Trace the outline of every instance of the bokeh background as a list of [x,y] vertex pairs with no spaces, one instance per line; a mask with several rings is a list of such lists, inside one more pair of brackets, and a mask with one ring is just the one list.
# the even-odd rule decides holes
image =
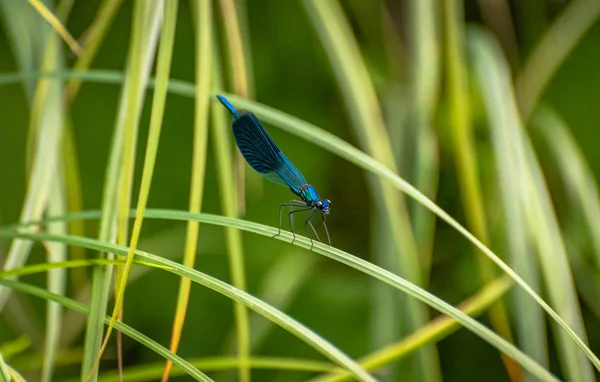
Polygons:
[[[489,246],[512,266],[506,212],[500,202],[503,189],[496,165],[498,161],[490,131],[491,115],[474,62],[482,34],[499,49],[495,60],[510,70],[510,80],[517,82],[542,44],[546,44],[539,64],[556,63],[532,110],[552,110],[572,136],[581,163],[589,165],[585,186],[596,203],[595,180],[600,174],[599,132],[600,106],[600,8],[593,0],[519,0],[413,1],[342,0],[338,2],[352,32],[377,95],[399,174],[477,235],[467,216],[473,205],[463,197],[454,132],[452,74],[449,55],[462,57],[469,135],[474,149]],[[280,308],[354,357],[360,357],[414,332],[404,324],[404,300],[392,297],[401,293],[379,285],[368,276],[303,249],[267,237],[243,233],[247,290]],[[348,103],[317,29],[307,1],[244,0],[236,1],[248,54],[249,98],[309,122],[363,150]],[[327,222],[334,246],[394,271],[389,262],[389,234],[380,213],[386,209],[364,170],[314,144],[266,123],[268,132],[321,195],[333,202]],[[557,155],[537,128],[531,128],[529,118],[522,116],[522,128],[531,138],[574,271],[577,302],[592,351],[600,352],[600,311],[593,303],[600,295],[600,270],[594,256],[597,225],[590,232]],[[421,263],[422,287],[456,306],[502,272],[492,266],[491,274],[482,275],[482,254],[450,227],[407,200],[408,219],[417,237],[418,257],[431,258]],[[100,209],[107,163],[119,102],[121,84],[85,82],[67,114],[71,117],[81,184],[83,210]],[[473,334],[461,328],[436,340],[439,375],[427,375],[410,356],[394,360],[374,375],[382,380],[507,381],[525,378],[517,371],[511,376],[498,351]],[[18,222],[28,186],[27,173],[31,111],[23,81],[0,85],[0,218],[3,223]],[[148,207],[187,210],[191,175],[194,99],[169,94]],[[194,284],[178,354],[186,358],[235,355],[233,306],[230,300]],[[125,322],[166,346],[170,342],[179,279],[164,272],[135,270],[126,294]],[[0,349],[24,336],[31,344],[7,359],[26,376],[37,381],[43,353],[45,302],[15,293],[0,315]],[[244,219],[276,227],[279,204],[290,200],[290,191],[261,179],[246,166]],[[135,2],[125,0],[119,8],[90,68],[124,72]],[[22,71],[14,45],[35,43],[11,34],[9,19],[18,18],[24,28],[49,31],[49,25],[26,3],[20,7],[1,5],[0,76]],[[322,360],[322,356],[285,331],[251,315],[252,354]],[[179,261],[184,250],[186,223],[146,219],[139,248]],[[231,281],[223,228],[201,224],[195,268],[225,281]],[[180,2],[171,78],[194,83],[194,26],[188,0]],[[83,318],[65,311],[60,355],[54,374],[55,380],[78,379],[84,333]],[[102,1],[76,1],[64,25],[78,39],[94,21]],[[222,213],[213,147],[209,141],[202,212]],[[569,379],[557,347],[562,346],[547,319],[543,318],[547,367],[561,379]],[[214,1],[213,18],[228,93],[233,93],[224,24],[219,1]],[[124,367],[161,362],[161,357],[129,338],[123,337]],[[152,97],[149,91],[141,117],[133,201],[138,193]],[[256,370],[251,373],[255,381],[301,381],[314,375],[306,371]],[[502,296],[509,331],[518,345],[527,339],[515,339],[522,316],[514,303],[514,288]],[[465,49],[451,50],[447,12],[450,7],[458,13],[458,40]],[[74,297],[91,281],[91,271],[86,271],[84,280],[68,277],[67,295]],[[100,374],[116,370],[116,344],[111,340]],[[28,263],[45,262],[45,247],[35,244]],[[548,298],[543,267],[535,260],[541,295]],[[237,380],[236,369],[208,374],[216,380]],[[85,235],[95,237],[99,228],[96,220],[85,222]],[[72,66],[77,57],[63,44],[65,66]],[[33,275],[21,279],[44,287],[45,275]],[[0,242],[0,255],[6,256],[11,242]],[[572,46],[562,59],[555,56],[565,45]],[[576,273],[583,266],[572,257],[587,259],[584,273]],[[486,312],[478,318],[496,330]],[[440,315],[427,307],[427,321]],[[548,68],[533,68],[528,73],[541,73]],[[27,17],[16,17],[14,11],[26,12]],[[57,2],[46,1],[52,11]],[[556,38],[548,37],[557,26]]]

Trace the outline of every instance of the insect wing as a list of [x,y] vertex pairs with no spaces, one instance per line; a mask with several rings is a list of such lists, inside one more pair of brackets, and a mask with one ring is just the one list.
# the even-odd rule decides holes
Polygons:
[[256,171],[269,180],[281,185],[289,187],[293,190],[297,190],[306,184],[306,181],[302,175],[280,150],[264,128],[262,124],[254,114],[249,112],[242,112],[239,119],[233,122],[233,131],[236,142],[242,154],[250,166]]

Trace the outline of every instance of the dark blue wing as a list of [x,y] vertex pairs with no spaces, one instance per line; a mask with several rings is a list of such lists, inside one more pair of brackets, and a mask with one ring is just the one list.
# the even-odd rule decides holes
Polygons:
[[254,114],[250,112],[242,111],[237,119],[233,122],[233,131],[236,142],[242,154],[250,166],[256,171],[269,180],[281,185],[289,187],[292,191],[297,192],[307,183],[304,177],[280,150],[264,128],[262,124]]

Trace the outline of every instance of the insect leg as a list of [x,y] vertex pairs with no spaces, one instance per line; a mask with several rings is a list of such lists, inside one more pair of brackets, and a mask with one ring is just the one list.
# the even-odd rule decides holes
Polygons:
[[308,226],[309,224],[315,233],[318,240],[320,241],[319,237],[318,239],[318,234],[316,234],[316,229],[315,231],[314,227],[310,221],[312,217],[315,213],[317,210],[317,209],[313,207],[304,225],[306,230],[309,235],[310,243],[311,241],[311,246],[310,250],[312,251],[313,246],[314,246],[312,238],[312,235],[308,229]]
[[322,223],[324,227],[327,237],[329,245],[330,247],[331,245],[330,235],[329,235],[325,220],[325,214],[322,213]]
[[305,206],[307,205],[303,202],[295,200],[291,200],[290,203],[286,203],[280,204],[279,213],[279,226],[278,233],[272,236],[273,238],[280,235],[281,234],[282,216],[282,209],[287,206],[291,208],[292,207],[301,206]]
[[294,242],[296,237],[295,235],[294,222],[292,214],[296,213],[297,212],[306,211],[312,208],[313,207],[306,207],[308,208],[303,208],[295,210],[290,211],[288,214],[291,227],[293,236],[292,243]]

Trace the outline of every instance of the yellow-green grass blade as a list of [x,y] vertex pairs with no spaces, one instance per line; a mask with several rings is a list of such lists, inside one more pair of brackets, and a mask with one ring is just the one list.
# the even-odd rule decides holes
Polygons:
[[[309,345],[334,362],[352,372],[354,377],[359,380],[372,382],[376,381],[350,358],[330,343],[299,322],[251,295],[219,280],[181,264],[142,251],[136,250],[136,259],[140,264],[155,267],[190,279],[194,282],[207,287],[233,300],[241,302],[266,318],[274,322]],[[128,248],[119,245],[103,243],[97,240],[70,236],[52,236],[48,234],[23,234],[13,231],[10,235],[18,235],[23,238],[33,239],[35,237],[43,241],[58,241],[70,245],[79,245],[91,249],[123,255],[127,253]],[[307,248],[310,244],[307,238],[302,238],[303,246]],[[233,221],[242,222],[236,219],[220,217],[217,218]],[[187,213],[191,216],[205,216],[191,214]],[[210,219],[205,223],[213,223]],[[45,264],[46,267],[53,266],[49,264]],[[288,232],[285,237],[290,237]],[[152,217],[148,213],[147,218]],[[199,221],[203,219],[193,219]],[[0,284],[5,281],[0,280]],[[236,226],[231,224],[227,225]]]
[[[445,64],[447,87],[447,95],[449,106],[449,127],[453,154],[456,164],[459,186],[459,191],[468,227],[483,243],[489,244],[490,240],[481,182],[479,178],[478,158],[474,140],[469,107],[469,84],[466,70],[464,16],[462,1],[452,0],[444,0],[444,10]],[[503,337],[513,342],[510,325],[505,307],[501,301],[491,307],[489,315],[493,328]],[[475,254],[480,279],[484,282],[491,280],[495,275],[495,270],[493,265],[485,259]],[[509,359],[503,356],[503,361],[511,380],[515,381],[520,379],[521,370]]]
[[[149,132],[135,219],[130,241],[130,254],[121,272],[117,274],[115,307],[102,346],[94,363],[98,364],[109,338],[115,319],[120,318],[125,289],[133,260],[133,252],[137,246],[143,223],[143,212],[146,206],[151,184],[158,147],[166,97],[166,88],[169,76],[176,19],[177,1],[171,1],[165,13],[165,24],[161,41],[161,48],[158,60],[156,81],[152,107]],[[132,88],[144,88],[148,80],[149,70],[153,64],[155,46],[164,4],[163,2],[150,3],[138,1],[135,8],[134,31],[131,45],[129,73],[135,73],[132,77]],[[140,92],[131,100],[125,121],[124,145],[121,175],[118,215],[117,243],[124,244],[128,239],[128,213],[130,206],[138,128],[144,93]],[[95,373],[94,366],[88,374]]]
[[[448,315],[457,320],[465,327],[515,360],[525,369],[543,380],[557,380],[549,372],[508,342],[481,324],[447,303],[414,284],[375,265],[337,249],[318,243],[314,243],[313,251],[358,270],[395,288],[400,290],[413,297],[418,299],[444,314]],[[162,219],[187,220],[193,219],[204,223],[228,226],[271,237],[278,232],[278,228],[270,227],[255,223],[216,215],[204,214],[197,215],[182,211],[147,209],[145,218],[158,218]],[[95,240],[70,236],[57,238],[44,234],[30,234],[9,229],[0,230],[0,236],[28,238],[40,240],[48,240],[53,239],[62,241],[70,245],[80,245],[87,248],[103,250],[108,249],[123,252],[127,249],[104,243]],[[168,271],[176,272],[180,269],[185,269],[186,275],[197,272],[179,264],[138,251],[138,254],[145,254],[142,260],[148,262],[152,262]],[[294,245],[305,248],[311,248],[311,243],[308,238],[297,236]],[[97,217],[99,213],[94,211],[84,213],[69,215],[68,218],[90,218]],[[289,241],[292,237],[291,233],[282,231],[281,236],[277,236],[278,240]],[[254,306],[250,306],[254,311]]]
[[[234,168],[234,155],[231,148],[232,137],[228,114],[226,114],[225,108],[219,107],[211,109],[211,122],[215,161],[222,214],[228,217],[237,217],[236,188],[234,184],[235,175]],[[239,378],[242,382],[250,381],[250,368],[249,364],[250,352],[250,330],[247,307],[240,303],[234,303],[235,324],[237,337],[237,353],[240,361],[238,370]],[[244,261],[243,243],[240,231],[226,226],[225,231],[226,242],[232,285],[241,290],[246,290],[246,281]],[[213,88],[218,90],[222,83],[219,68],[218,56],[215,49],[213,64]]]
[[[418,201],[457,231],[479,249],[510,277],[547,312],[550,317],[573,339],[598,370],[600,370],[600,360],[552,308],[516,273],[490,249],[446,212],[401,177],[373,158],[339,138],[305,121],[262,104],[228,94],[222,94],[229,99],[234,106],[252,111],[265,121],[325,149],[357,166],[375,174],[389,182],[397,188]],[[119,83],[123,81],[122,74],[109,71],[95,71],[87,73],[73,73],[69,71],[64,71],[57,73],[48,73],[49,77],[66,77],[75,76],[93,81]],[[182,81],[171,80],[169,87],[170,91],[183,96],[190,97],[194,94],[193,85]],[[29,76],[40,76],[34,72],[26,75],[10,74],[0,77],[0,84],[14,83]]]
[[[374,87],[357,43],[344,12],[337,0],[304,0],[303,4],[327,54],[343,100],[352,122],[353,129],[363,149],[390,169],[396,169],[396,162],[391,148],[390,141]],[[382,179],[368,175],[369,184],[372,192],[373,208],[376,217],[385,223],[373,239],[385,246],[390,243],[389,259],[385,263],[395,265],[391,270],[422,286],[422,277],[414,234],[409,219],[404,197]],[[416,379],[431,381],[438,381],[439,368],[435,346],[432,345],[423,349],[403,366],[407,380]],[[424,324],[428,319],[425,307],[413,300],[398,295],[396,303],[403,308],[395,318],[405,332],[409,332]]]
[[[198,0],[191,3],[192,13],[192,19],[195,25],[195,81],[193,152],[189,201],[188,205],[189,211],[197,213],[201,211],[205,183],[209,112],[209,103],[212,69],[212,43],[213,39],[212,12],[212,0]],[[176,353],[180,343],[188,304],[191,286],[191,280],[181,277],[179,287],[170,343],[170,350]],[[183,260],[183,264],[190,268],[194,268],[199,234],[199,222],[188,221]],[[171,367],[171,363],[167,362],[162,379],[164,382],[168,380]]]
[[[73,70],[84,71],[89,69],[114,18],[123,1],[124,0],[104,0],[99,9],[95,18],[85,32],[84,41],[84,50],[73,65]],[[71,103],[78,93],[81,85],[81,80],[73,78],[66,85],[65,93],[67,101]]]
[[[333,365],[327,362],[298,359],[271,357],[255,357],[249,358],[249,365],[252,369],[281,370],[308,372],[322,372],[330,369]],[[137,366],[130,366],[123,374],[124,380],[130,382],[139,382],[154,381],[160,378],[164,368],[163,363],[156,363]],[[217,358],[208,358],[190,359],[188,362],[199,369],[206,371],[221,371],[239,368],[239,358],[225,357],[219,357]],[[99,382],[119,382],[119,376],[114,372],[106,372],[99,376]],[[171,377],[178,377],[185,374],[183,370],[175,366],[171,372]]]
[[66,28],[61,22],[44,4],[44,3],[39,0],[28,0],[31,5],[52,27],[61,37],[64,41],[75,54],[79,56],[82,52],[82,49],[78,42],[73,38]]
[[[579,341],[586,341],[586,335],[566,252],[555,213],[536,155],[522,126],[512,90],[510,74],[497,43],[488,35],[476,29],[471,34],[475,71],[479,78],[480,86],[490,121],[492,132],[505,141],[504,149],[498,150],[497,155],[511,158],[511,163],[503,163],[503,167],[510,166],[504,171],[512,171],[500,182],[506,184],[512,180],[517,186],[516,200],[506,198],[506,203],[522,204],[525,229],[532,241],[548,296],[562,316],[566,317],[568,324],[578,336]],[[594,381],[593,370],[583,355],[575,350],[575,345],[566,333],[554,326],[557,337],[559,358],[567,380],[586,381]],[[524,260],[524,253],[510,253]],[[539,325],[544,321],[539,317],[532,325]],[[532,286],[535,282],[533,273],[529,273]],[[527,332],[523,341],[532,341]],[[535,260],[529,257],[530,264],[535,264]],[[544,350],[544,342],[537,344]],[[535,356],[545,358],[545,354],[539,354]],[[525,269],[520,269],[515,265],[520,272],[525,273]],[[509,224],[519,224],[516,220]],[[535,340],[540,341],[538,335]]]
[[574,0],[566,5],[562,12],[548,29],[538,43],[534,50],[526,60],[516,80],[516,93],[523,121],[528,121],[545,89],[558,69],[585,34],[594,24],[600,15],[600,2],[596,0]]
[[[116,239],[118,214],[123,205],[129,206],[131,184],[130,177],[123,174],[123,161],[128,158],[129,163],[125,168],[131,168],[131,153],[139,116],[143,102],[148,76],[153,64],[154,49],[157,36],[157,30],[161,8],[156,8],[157,3],[138,1],[136,8],[141,9],[133,12],[133,38],[141,42],[132,41],[130,45],[130,56],[120,101],[106,173],[102,205],[103,215],[100,224],[99,239],[105,242],[112,242]],[[87,326],[82,367],[82,378],[91,377],[92,382],[97,378],[97,370],[94,366],[101,347],[103,324],[101,320],[105,316],[112,273],[111,267],[95,267],[93,273],[93,282],[90,305],[91,311]],[[120,240],[126,240],[126,216],[120,223]],[[126,148],[130,154],[125,153]]]
[[[168,350],[153,340],[134,329],[123,323],[117,321],[115,328],[133,339],[164,357],[170,360],[186,371],[188,375],[192,376],[195,380],[208,382],[212,380],[186,361]],[[20,282],[7,279],[8,278],[0,278],[0,284],[23,293],[25,293],[50,301],[60,304],[66,308],[74,310],[83,314],[90,314],[90,309],[85,305],[63,296],[52,293],[44,289]],[[105,316],[102,321],[107,324],[110,322],[110,317]],[[96,265],[100,266],[100,262],[96,262]],[[127,253],[124,250],[123,254]]]

